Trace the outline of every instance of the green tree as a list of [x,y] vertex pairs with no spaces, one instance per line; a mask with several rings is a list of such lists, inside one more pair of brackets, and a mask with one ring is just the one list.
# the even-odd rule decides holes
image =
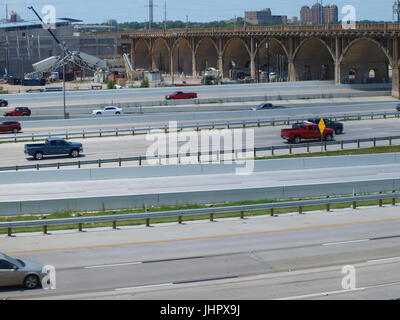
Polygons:
[[116,88],[115,83],[113,80],[108,80],[107,85],[107,89],[114,89]]
[[147,77],[143,77],[145,78],[141,81],[141,86],[139,87],[144,88],[149,88],[150,84],[149,85],[149,81]]

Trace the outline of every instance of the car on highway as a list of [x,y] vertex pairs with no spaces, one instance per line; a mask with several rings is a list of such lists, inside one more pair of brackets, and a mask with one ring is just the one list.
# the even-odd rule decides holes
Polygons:
[[[333,121],[327,118],[323,118],[326,127],[329,128],[333,129],[335,132],[335,134],[343,134],[344,128],[344,127],[343,123],[335,121]],[[306,120],[308,121],[317,124],[320,122],[321,118],[312,118],[310,119]]]
[[271,103],[262,103],[255,106],[250,107],[250,110],[254,111],[261,110],[276,109],[280,109],[285,107],[281,106],[278,106],[274,105]]
[[4,116],[30,116],[31,114],[31,110],[29,108],[25,107],[18,107],[13,110],[8,111],[4,112]]
[[47,138],[44,144],[25,144],[24,153],[31,156],[37,160],[42,160],[45,155],[69,155],[74,158],[78,157],[83,151],[82,143],[71,142],[61,138]]
[[0,132],[8,132],[17,133],[22,130],[20,122],[15,121],[5,121],[0,123]]
[[47,272],[44,272],[44,266],[38,263],[27,260],[23,261],[19,259],[15,259],[5,254],[0,253],[0,286],[22,286],[27,289],[35,289],[41,287],[43,278],[47,275]]
[[301,123],[296,123],[292,125],[292,128],[288,129],[281,129],[281,137],[286,140],[290,143],[294,143],[296,144],[301,143],[302,140],[319,140],[323,139],[327,141],[332,141],[334,137],[334,130],[330,128],[325,128],[322,135],[319,128],[317,124],[310,122],[305,121]]
[[175,91],[174,93],[166,95],[166,100],[181,99],[193,99],[198,97],[197,94],[198,93],[186,93],[182,91]]
[[112,106],[108,106],[102,109],[93,110],[92,113],[92,115],[119,115],[123,113],[123,109],[118,107]]
[[0,99],[0,107],[4,107],[8,106],[8,101],[3,99]]
[[400,104],[397,104],[396,106],[396,110],[399,111],[400,111]]

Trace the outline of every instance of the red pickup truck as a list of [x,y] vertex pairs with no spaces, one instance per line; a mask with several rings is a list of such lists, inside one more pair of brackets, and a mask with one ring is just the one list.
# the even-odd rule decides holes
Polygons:
[[321,140],[321,138],[327,141],[333,140],[334,134],[334,130],[330,128],[325,128],[322,137],[318,125],[310,122],[299,123],[293,124],[291,129],[281,129],[281,137],[291,143],[301,143],[302,140],[310,140],[312,139],[317,140]]
[[198,93],[185,93],[182,91],[175,91],[174,93],[166,95],[166,100],[177,99],[193,99],[198,97],[197,94]]

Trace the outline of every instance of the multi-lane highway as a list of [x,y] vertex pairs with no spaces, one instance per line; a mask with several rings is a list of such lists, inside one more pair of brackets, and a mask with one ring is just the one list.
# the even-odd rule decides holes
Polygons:
[[[154,145],[155,141],[149,140],[147,135],[126,136],[78,139],[72,141],[78,141],[83,143],[84,153],[79,160],[94,160],[124,157],[145,156],[150,145]],[[378,137],[400,136],[400,119],[394,118],[392,119],[366,120],[360,121],[348,121],[344,122],[345,130],[344,134],[334,136],[337,140],[356,139]],[[25,143],[7,143],[0,145],[1,154],[0,163],[1,167],[27,164],[46,163],[58,161],[65,162],[77,160],[67,157],[48,157],[39,162],[35,161],[30,157],[26,157],[23,152]],[[282,145],[286,143],[280,136],[280,129],[289,126],[276,126],[274,127],[268,127],[252,128],[247,130],[254,130],[254,134],[255,138],[254,143],[255,147],[262,147]],[[215,140],[205,144],[200,139],[197,143],[195,142],[191,145],[193,153],[199,150],[205,151],[210,150],[220,150],[224,148],[231,150],[230,144],[218,147]],[[189,142],[187,132],[182,132],[182,139],[178,145],[179,148]],[[170,133],[157,138],[157,142],[169,141]],[[51,130],[43,132],[42,130],[32,129],[26,129],[25,133],[36,132],[49,133]],[[65,132],[58,129],[56,132]],[[207,131],[206,132],[211,133],[214,131]]]
[[[124,228],[118,231],[90,231],[83,234],[74,232],[49,235],[25,235],[1,239],[1,250],[19,258],[56,266],[56,289],[28,291],[17,288],[10,288],[0,291],[0,297],[10,299],[212,299],[226,300],[261,299],[394,299],[400,297],[399,269],[400,257],[399,219],[396,208],[390,208],[347,209],[326,213],[251,218],[246,220],[230,219],[217,222],[190,223],[159,226]],[[355,291],[343,290],[342,283],[346,274],[342,273],[343,266],[354,266]]]
[[[360,90],[391,90],[391,84],[351,85],[336,85],[331,81],[307,81],[305,82],[295,82],[260,84],[228,85],[218,86],[202,86],[175,88],[157,88],[112,90],[72,91],[67,92],[67,97],[68,105],[73,105],[97,103],[102,104],[107,103],[128,102],[158,100],[163,100],[166,94],[178,89],[194,91],[198,93],[200,98],[204,98],[237,97],[263,95],[269,93],[305,93],[320,92],[323,90],[331,92],[344,92]],[[10,103],[11,106],[49,106],[62,105],[63,97],[63,92],[54,92],[52,93],[38,93],[16,94],[10,94],[5,97]]]

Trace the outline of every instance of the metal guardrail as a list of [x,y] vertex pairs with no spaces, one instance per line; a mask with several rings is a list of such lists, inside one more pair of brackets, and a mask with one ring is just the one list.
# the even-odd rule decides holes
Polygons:
[[[71,137],[79,137],[86,138],[94,135],[101,137],[104,135],[111,135],[128,134],[143,133],[155,131],[163,131],[168,134],[169,130],[169,126],[165,125],[161,126],[136,128],[102,130],[102,129],[90,131],[63,132],[59,133],[37,134],[24,135],[16,134],[12,136],[0,136],[0,140],[18,142],[18,140],[42,140],[38,138],[64,137],[67,139]],[[287,118],[283,119],[251,120],[219,122],[188,124],[179,124],[176,129],[181,131],[185,129],[195,129],[198,131],[201,129],[213,129],[223,127],[229,128],[237,126],[245,128],[249,126],[255,126],[259,127],[264,126],[274,126],[280,124],[288,124],[306,120],[310,118],[316,118],[312,116],[307,116],[309,117]],[[385,112],[383,113],[364,113],[322,116],[325,118],[336,120],[342,120],[346,121],[352,119],[360,120],[363,118],[368,118],[372,120],[381,117],[385,119],[389,116],[400,118],[400,112]]]
[[83,228],[83,224],[88,223],[112,222],[115,230],[118,221],[141,220],[146,220],[146,225],[150,226],[150,219],[174,217],[178,217],[179,224],[182,222],[182,217],[197,215],[209,215],[212,222],[214,218],[214,214],[232,212],[240,212],[240,218],[244,219],[246,211],[265,210],[270,210],[270,215],[274,216],[274,210],[280,208],[289,208],[298,207],[299,213],[303,213],[304,206],[326,205],[326,210],[330,212],[330,205],[340,203],[351,202],[353,209],[357,209],[357,202],[362,201],[377,200],[379,206],[383,206],[383,200],[388,199],[392,199],[392,205],[396,205],[396,198],[400,198],[400,193],[392,192],[392,193],[344,197],[306,200],[247,205],[207,208],[178,210],[170,211],[163,211],[148,213],[116,214],[100,216],[56,219],[46,219],[27,221],[20,221],[0,222],[0,229],[7,229],[8,236],[12,236],[12,228],[37,227],[43,227],[44,233],[47,233],[47,226],[53,226],[77,224],[80,232]]
[[[272,157],[275,156],[275,152],[279,150],[287,150],[289,155],[293,154],[293,149],[305,148],[307,153],[311,153],[311,147],[321,147],[321,150],[328,151],[328,146],[340,145],[340,150],[344,150],[344,145],[349,144],[357,144],[357,149],[361,149],[361,143],[372,143],[371,147],[376,147],[378,141],[388,141],[388,146],[392,146],[394,140],[400,140],[400,136],[391,136],[389,137],[378,137],[358,139],[354,139],[335,141],[322,141],[307,143],[279,145],[279,146],[258,147],[251,149],[227,150],[219,150],[215,151],[178,154],[171,154],[151,156],[137,156],[122,158],[118,158],[90,160],[50,163],[45,163],[41,164],[37,163],[33,165],[20,165],[4,167],[0,167],[0,172],[5,171],[13,171],[33,169],[39,170],[46,168],[55,168],[60,169],[63,167],[70,167],[74,166],[80,168],[84,165],[91,165],[95,164],[100,168],[103,164],[112,163],[116,163],[121,167],[123,163],[130,162],[137,162],[140,167],[146,161],[157,160],[158,164],[162,165],[162,159],[177,159],[178,165],[186,157],[197,157],[197,162],[199,163],[212,161],[211,156],[217,156],[217,161],[231,161],[249,159],[250,153],[254,159],[258,157],[256,153],[264,151],[269,151]],[[202,160],[203,156],[208,156],[207,159]],[[230,155],[230,157],[224,157],[224,155]]]

